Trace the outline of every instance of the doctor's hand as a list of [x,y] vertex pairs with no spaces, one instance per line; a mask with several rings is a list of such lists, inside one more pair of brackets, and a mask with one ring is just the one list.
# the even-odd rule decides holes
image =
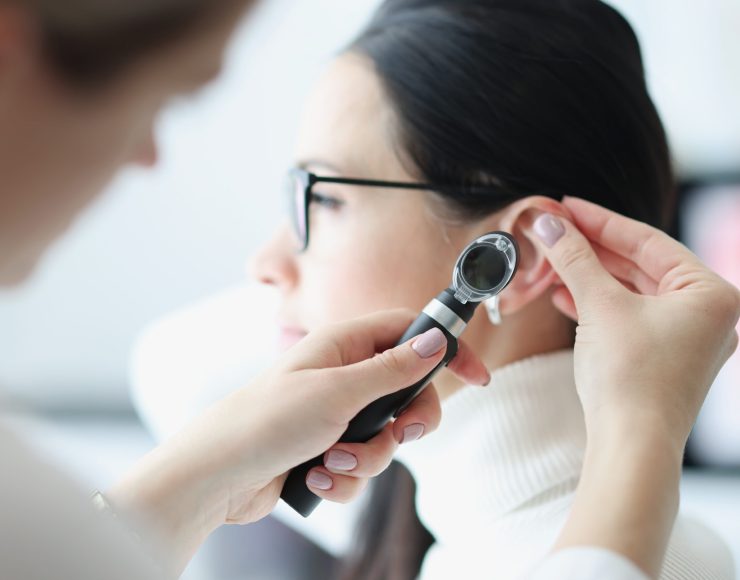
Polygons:
[[562,312],[578,321],[575,355],[576,384],[584,409],[588,432],[594,434],[616,424],[648,425],[666,430],[682,449],[715,376],[738,346],[736,327],[740,313],[740,291],[711,271],[689,250],[663,232],[579,199],[565,198],[563,205],[573,221],[545,214],[532,227],[542,240],[542,249],[563,284],[553,292],[553,302]]
[[578,321],[575,355],[576,386],[583,406],[587,433],[586,454],[574,505],[555,549],[597,545],[627,557],[651,577],[658,578],[679,505],[679,487],[684,446],[712,382],[739,343],[736,328],[740,314],[740,291],[703,265],[688,249],[658,230],[579,199],[565,198],[563,206],[568,219],[546,214],[534,221],[533,230],[542,241],[541,248],[564,285],[556,288],[551,298],[560,311]]
[[[108,496],[115,508],[144,514],[166,537],[176,570],[181,570],[204,539],[221,524],[254,522],[270,513],[277,502],[288,470],[325,452],[325,465],[309,472],[307,483],[314,494],[331,501],[346,502],[358,495],[370,479],[388,468],[398,444],[412,441],[437,429],[442,411],[436,391],[431,384],[395,422],[366,444],[336,444],[352,418],[373,401],[417,382],[441,362],[448,342],[437,328],[394,349],[395,344],[418,314],[401,310],[380,313],[313,332],[285,354],[282,361],[249,385],[216,404],[192,424],[147,456]],[[468,384],[488,384],[490,375],[482,363],[462,341],[458,354],[448,367]]]

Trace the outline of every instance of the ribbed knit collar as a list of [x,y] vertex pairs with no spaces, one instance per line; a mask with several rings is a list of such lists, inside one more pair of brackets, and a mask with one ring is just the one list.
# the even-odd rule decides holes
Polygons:
[[491,385],[486,388],[466,387],[449,398],[443,405],[443,420],[439,430],[421,441],[405,447],[399,457],[409,467],[417,482],[417,507],[421,518],[438,540],[458,539],[461,533],[486,529],[514,511],[563,486],[571,489],[580,472],[585,445],[585,434],[582,411],[575,388],[572,349],[536,356],[513,363],[494,372]]

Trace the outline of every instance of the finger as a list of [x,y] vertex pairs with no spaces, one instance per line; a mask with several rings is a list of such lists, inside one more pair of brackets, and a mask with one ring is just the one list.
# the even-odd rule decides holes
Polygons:
[[573,298],[566,286],[558,286],[553,290],[551,298],[554,306],[566,316],[577,322],[578,318],[577,310]]
[[358,362],[368,359],[379,353],[394,347],[400,338],[419,314],[409,309],[397,309],[379,312],[327,327],[322,333],[336,343],[342,352],[342,360],[347,364]]
[[482,361],[464,341],[459,341],[457,354],[448,365],[448,369],[453,372],[456,376],[467,384],[485,386],[489,384],[491,380],[490,372]]
[[699,259],[684,246],[661,231],[648,225],[623,216],[592,203],[578,198],[566,197],[562,203],[571,212],[575,224],[588,239],[613,252],[631,261],[648,276],[655,280],[660,281],[672,270],[682,263],[688,261],[696,263]]
[[360,362],[335,369],[330,378],[329,388],[335,391],[334,395],[337,401],[338,409],[345,409],[347,421],[361,408],[382,397],[417,383],[439,365],[446,351],[447,339],[444,333],[436,327],[401,345]]
[[415,441],[437,430],[441,420],[442,413],[440,400],[436,388],[431,383],[396,420],[393,426],[396,441],[403,444]]
[[543,214],[535,220],[532,228],[545,256],[572,296],[579,312],[592,301],[597,300],[601,301],[606,293],[621,291],[621,286],[602,266],[590,243],[584,236],[571,222],[550,214]]
[[338,503],[347,503],[358,497],[364,490],[367,486],[368,480],[364,478],[359,478],[346,475],[334,474],[322,467],[318,467],[311,470],[308,474],[306,480],[306,484],[310,491],[319,497],[326,500]]
[[380,434],[366,443],[338,443],[324,454],[324,466],[332,473],[343,475],[350,475],[357,478],[367,478],[374,477],[385,471],[393,460],[393,456],[398,446],[394,433],[393,423],[389,423]]
[[629,289],[641,294],[655,296],[658,292],[658,282],[653,279],[640,269],[639,269],[635,263],[597,244],[592,242],[592,246],[599,260],[604,267],[612,276],[625,283]]

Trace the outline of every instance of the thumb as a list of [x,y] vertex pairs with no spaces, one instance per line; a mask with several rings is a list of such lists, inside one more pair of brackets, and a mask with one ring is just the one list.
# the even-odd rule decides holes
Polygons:
[[369,404],[386,395],[396,392],[414,384],[431,372],[441,361],[446,351],[447,343],[446,335],[436,327],[421,335],[369,359],[337,369],[337,384],[344,396],[349,398],[350,410],[353,416]]
[[545,256],[573,297],[578,312],[592,300],[607,291],[623,289],[618,281],[610,275],[602,265],[587,238],[570,222],[553,214],[545,213],[538,217],[532,226]]

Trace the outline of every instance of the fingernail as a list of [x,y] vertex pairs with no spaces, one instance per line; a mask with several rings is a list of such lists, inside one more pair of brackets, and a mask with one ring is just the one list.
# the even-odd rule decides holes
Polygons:
[[358,460],[353,454],[340,450],[332,450],[327,455],[325,466],[330,469],[342,471],[350,471],[356,468],[358,464]]
[[560,219],[549,213],[544,213],[535,222],[533,226],[534,231],[547,246],[551,249],[566,233],[565,227]]
[[431,329],[418,337],[412,345],[412,347],[420,357],[425,359],[430,358],[439,352],[444,347],[447,345],[447,340],[444,334],[440,329],[435,327],[436,328]]
[[317,489],[326,491],[331,489],[333,485],[333,481],[331,477],[322,472],[315,471],[311,471],[307,477],[306,482],[308,486],[312,487]]
[[400,443],[403,444],[415,441],[420,439],[424,433],[425,429],[424,424],[413,424],[404,428],[403,433],[403,437]]

